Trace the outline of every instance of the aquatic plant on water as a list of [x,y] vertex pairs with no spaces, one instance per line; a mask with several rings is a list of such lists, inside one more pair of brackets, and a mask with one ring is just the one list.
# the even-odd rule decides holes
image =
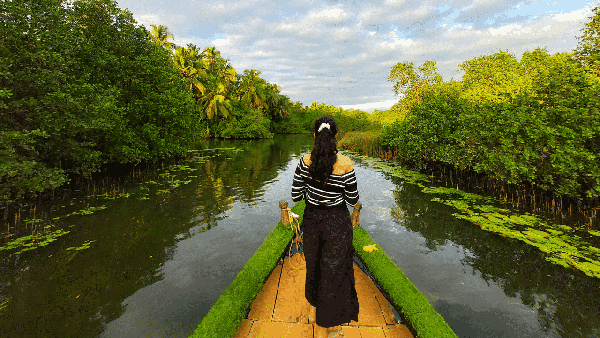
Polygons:
[[58,237],[65,235],[70,232],[60,229],[55,231],[48,231],[44,233],[35,233],[31,235],[20,237],[12,241],[1,247],[0,246],[0,251],[16,249],[22,248],[16,253],[19,254],[23,252],[28,251],[41,247],[45,246],[57,240]]
[[469,194],[453,188],[444,188],[437,187],[422,189],[426,193],[452,195],[458,195],[460,199],[443,199],[436,197],[431,200],[456,208],[460,212],[452,214],[458,218],[468,220],[484,230],[496,233],[503,237],[519,240],[537,248],[545,254],[545,260],[568,268],[572,267],[582,271],[588,276],[600,278],[600,250],[586,242],[579,236],[571,234],[574,230],[566,225],[545,223],[539,218],[528,213],[521,215],[513,213],[509,210],[485,204],[481,205],[473,204],[477,199],[475,194]]
[[[566,225],[548,223],[537,217],[528,213],[522,214],[515,213],[508,209],[499,208],[487,203],[501,202],[495,198],[465,192],[454,188],[438,187],[427,187],[420,182],[429,182],[426,175],[394,165],[382,160],[349,152],[348,153],[373,167],[394,176],[399,177],[422,188],[424,193],[448,196],[445,198],[435,197],[431,200],[456,208],[458,212],[453,214],[456,218],[468,220],[484,230],[496,233],[503,237],[519,240],[537,248],[545,255],[545,260],[568,268],[575,268],[592,277],[600,278],[600,249],[591,245],[573,233],[574,229]],[[600,236],[600,231],[588,230],[587,232],[590,236]]]
[[[150,188],[146,185],[168,186],[163,189],[158,189],[156,195],[162,195],[170,193],[172,189],[191,183],[193,178],[198,176],[188,175],[198,170],[185,164],[173,164],[168,167],[166,171],[158,176],[167,182],[163,183],[151,180],[141,184],[140,189],[143,195],[137,200],[149,200],[149,196]],[[16,249],[18,254],[45,246],[57,240],[57,238],[71,232],[66,230],[60,230],[50,231],[55,226],[51,224],[44,227],[41,232],[36,232],[37,226],[33,228],[34,233],[26,236],[22,236],[11,241],[0,247],[0,251],[4,251]],[[199,163],[198,158],[205,162],[210,157],[217,157],[226,154],[242,152],[242,149],[236,148],[212,148],[203,150],[190,150],[196,160],[191,162]],[[113,200],[121,198],[127,198],[135,194],[119,191],[119,187],[113,187],[111,192],[107,192],[103,194],[96,194],[87,197],[96,197],[104,199]],[[91,207],[72,212],[63,216],[52,217],[54,221],[77,215],[89,215],[101,210],[107,209],[106,204],[101,206]],[[35,225],[42,223],[43,219],[34,218],[24,220],[26,226],[30,224]],[[93,241],[88,241],[79,247],[71,247],[67,249],[77,251],[87,249]],[[174,172],[184,173],[185,177],[176,180]],[[199,153],[205,154],[209,152],[213,153],[213,156],[200,156]],[[75,205],[74,201],[68,205]],[[221,150],[225,154],[219,154]],[[71,225],[67,227],[73,227],[76,225]],[[61,208],[67,207],[64,204]]]
[[73,250],[77,251],[84,250],[89,248],[91,244],[95,242],[95,240],[89,240],[85,242],[80,246],[78,247],[70,247],[65,250]]

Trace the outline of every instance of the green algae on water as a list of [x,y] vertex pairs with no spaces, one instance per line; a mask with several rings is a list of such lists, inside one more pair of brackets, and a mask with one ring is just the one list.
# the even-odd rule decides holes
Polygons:
[[78,251],[87,249],[89,248],[91,244],[95,242],[95,240],[90,241],[89,239],[88,241],[84,242],[81,246],[77,247],[70,247],[65,250],[74,250]]
[[[600,250],[581,240],[579,236],[566,234],[565,231],[572,231],[571,227],[559,224],[555,225],[547,224],[540,219],[527,213],[524,215],[510,214],[510,210],[497,208],[490,205],[471,205],[463,200],[445,200],[437,197],[436,201],[456,208],[460,212],[452,214],[458,218],[468,220],[484,230],[496,233],[503,237],[516,239],[538,248],[544,254],[547,261],[569,268],[575,268],[592,277],[600,278]],[[485,212],[475,212],[479,210]]]
[[38,233],[26,236],[20,237],[8,243],[4,246],[0,247],[0,251],[22,248],[16,253],[19,254],[23,252],[28,251],[41,247],[45,246],[56,240],[57,238],[71,232],[60,229],[52,232],[42,233]]
[[103,210],[107,208],[106,205],[101,205],[103,206],[94,207],[90,207],[86,209],[78,210],[80,211],[75,211],[71,213],[64,216],[62,217],[69,217],[75,215],[87,215],[92,214],[97,211]]
[[[430,194],[445,195],[444,198],[433,196],[432,201],[441,203],[456,208],[458,212],[452,214],[457,218],[467,220],[484,230],[496,233],[502,237],[516,239],[538,248],[545,256],[545,260],[569,268],[575,268],[592,277],[600,278],[600,249],[592,246],[574,234],[567,234],[574,230],[567,225],[555,224],[547,224],[537,217],[528,213],[522,214],[516,214],[507,209],[499,208],[486,203],[499,202],[496,198],[465,192],[454,188],[438,187],[426,187],[420,182],[430,182],[425,175],[398,166],[394,166],[383,160],[349,152],[362,161],[391,175],[405,179],[409,183],[416,184],[422,188],[422,192]],[[593,236],[600,236],[600,231],[591,230],[587,232]]]
[[360,159],[362,163],[363,162],[374,168],[379,169],[391,175],[405,179],[407,182],[416,184],[419,186],[424,187],[420,182],[431,182],[428,180],[428,176],[417,171],[404,168],[400,166],[392,165],[388,162],[384,160],[363,155],[351,151],[345,150],[338,153],[343,154],[349,154],[353,157]]
[[5,300],[1,302],[0,303],[0,313],[7,307],[10,300],[10,298],[9,298]]

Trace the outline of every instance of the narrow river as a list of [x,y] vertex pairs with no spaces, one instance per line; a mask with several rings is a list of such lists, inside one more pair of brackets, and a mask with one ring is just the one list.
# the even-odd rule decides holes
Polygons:
[[[273,140],[233,141],[214,140],[198,144],[187,160],[138,177],[155,177],[151,179],[131,179],[109,194],[91,193],[68,203],[44,206],[48,219],[61,217],[51,222],[52,229],[71,231],[46,246],[18,254],[16,249],[0,251],[0,337],[188,337],[280,219],[277,203],[283,199],[291,203],[291,182],[299,157],[312,148],[312,135],[277,135]],[[453,208],[431,200],[433,196],[421,192],[422,188],[376,170],[353,157],[362,204],[361,224],[420,290],[460,337],[505,338],[522,337],[600,337],[600,281],[578,271],[551,264],[544,260],[538,249],[485,231],[467,221],[455,218]]]

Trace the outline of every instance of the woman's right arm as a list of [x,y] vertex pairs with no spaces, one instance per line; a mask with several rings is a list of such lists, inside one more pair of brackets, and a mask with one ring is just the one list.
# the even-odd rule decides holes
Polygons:
[[354,206],[358,203],[359,199],[359,195],[357,187],[357,182],[355,172],[352,167],[352,164],[350,164],[350,171],[344,175],[347,175],[345,182],[345,194],[344,194],[346,202],[352,206]]
[[302,165],[302,159],[301,161],[296,168],[293,180],[292,189],[292,201],[297,202],[303,199],[304,199],[305,191],[305,182],[301,167]]

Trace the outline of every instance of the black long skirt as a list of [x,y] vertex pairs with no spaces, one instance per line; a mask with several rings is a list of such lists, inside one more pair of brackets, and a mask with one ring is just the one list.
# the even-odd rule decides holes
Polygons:
[[345,203],[337,207],[326,207],[316,206],[306,203],[301,229],[303,233],[303,247],[307,268],[306,273],[305,296],[311,305],[316,307],[316,324],[323,327],[331,327],[347,323],[353,320],[358,321],[359,306],[355,283],[352,255],[354,251],[352,244],[353,234],[350,216]]

